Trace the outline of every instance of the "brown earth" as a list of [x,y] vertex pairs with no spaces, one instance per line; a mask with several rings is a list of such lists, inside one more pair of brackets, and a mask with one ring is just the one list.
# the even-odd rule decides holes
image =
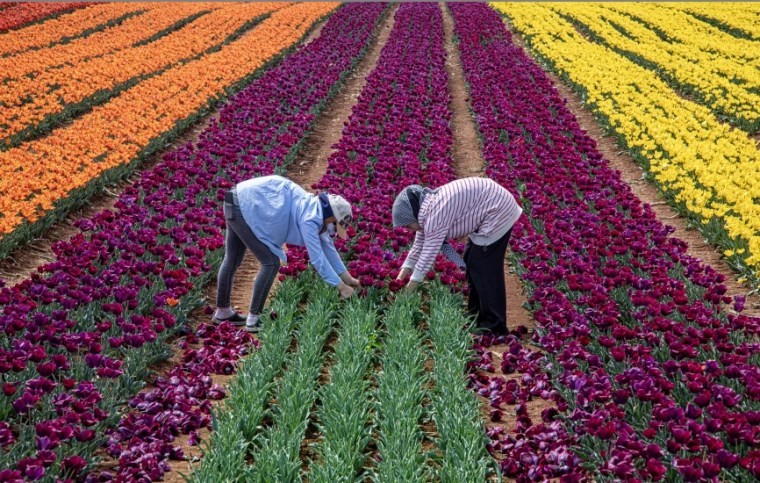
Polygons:
[[[309,191],[312,184],[317,182],[325,173],[329,156],[333,151],[332,146],[340,140],[343,123],[349,116],[366,82],[366,78],[376,65],[381,51],[387,40],[393,25],[395,6],[380,25],[376,38],[366,53],[335,96],[327,105],[316,121],[312,131],[307,137],[293,164],[288,167],[286,176]],[[232,292],[232,305],[239,313],[246,313],[250,302],[253,283],[259,269],[258,260],[248,251],[244,260],[236,274]],[[307,436],[302,444],[301,453],[304,463],[315,456],[311,447],[321,439],[311,424],[307,430]],[[170,461],[171,472],[166,475],[164,481],[175,483],[185,482],[180,473],[188,473],[190,465],[187,461]],[[174,444],[181,447],[189,459],[200,459],[199,447],[188,446],[186,436],[177,439]],[[206,290],[206,296],[211,306],[215,306],[216,283],[212,283]],[[212,376],[213,381],[225,387],[235,376]],[[323,368],[319,381],[323,383],[328,379],[327,368]],[[210,431],[205,430],[199,432],[202,441],[209,437]],[[305,44],[312,41],[318,37],[316,33],[306,39]],[[208,316],[199,314],[200,320],[196,320],[196,324],[205,321]],[[278,282],[276,281],[269,297],[275,292]],[[327,344],[335,343],[333,336]],[[321,31],[321,24],[315,32]]]
[[[477,134],[475,122],[470,114],[466,84],[457,46],[453,42],[453,20],[447,8],[442,6],[446,38],[447,60],[446,66],[449,77],[449,90],[452,97],[450,107],[452,114],[452,128],[454,135],[453,155],[454,167],[458,177],[483,176],[486,163],[483,157],[480,142]],[[513,330],[522,325],[528,329],[527,340],[535,329],[535,322],[529,311],[525,308],[526,298],[521,281],[509,264],[505,262],[505,278],[507,290],[507,325],[509,330]],[[504,407],[503,421],[493,423],[490,419],[490,408],[488,398],[477,396],[481,403],[481,414],[487,428],[502,427],[509,433],[516,431],[516,412],[509,413],[510,407]],[[502,354],[509,348],[503,344],[490,346],[485,349],[491,353],[495,372],[486,374],[491,377],[498,377],[507,380],[521,378],[519,374],[504,375],[501,369]],[[531,421],[541,421],[541,413],[544,409],[555,406],[553,402],[541,399],[532,399],[525,404]],[[538,349],[522,342],[527,349],[534,350]],[[497,460],[503,458],[498,454],[493,454]]]

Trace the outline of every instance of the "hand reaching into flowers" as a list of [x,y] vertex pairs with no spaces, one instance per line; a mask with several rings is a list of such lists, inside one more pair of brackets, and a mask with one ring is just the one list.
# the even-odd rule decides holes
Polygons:
[[412,270],[409,268],[402,268],[396,278],[396,280],[403,280],[407,278],[411,272]]
[[346,271],[339,275],[342,281],[346,284],[352,287],[359,287],[360,283],[358,279],[354,278],[348,271]]
[[353,295],[354,291],[354,289],[350,286],[343,282],[340,282],[337,287],[339,291],[342,298],[347,299]]

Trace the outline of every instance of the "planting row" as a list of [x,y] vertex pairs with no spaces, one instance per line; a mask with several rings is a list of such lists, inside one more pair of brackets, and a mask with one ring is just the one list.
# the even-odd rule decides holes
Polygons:
[[24,28],[5,33],[2,37],[2,45],[0,45],[0,56],[5,57],[31,49],[38,49],[52,46],[58,43],[69,43],[77,38],[86,36],[105,29],[124,19],[129,15],[139,15],[144,11],[150,9],[150,4],[131,3],[127,4],[106,4],[94,5],[87,9],[79,9],[39,24],[34,24]]
[[[212,11],[204,4],[174,4],[172,9],[157,9],[132,19],[139,22],[139,28],[128,28],[125,43],[128,47],[135,43],[135,39],[152,39],[152,41],[93,58],[80,61],[55,59],[52,68],[41,68],[33,77],[18,75],[5,81],[0,89],[0,101],[6,108],[3,123],[0,127],[0,136],[5,142],[6,147],[16,146],[29,139],[37,137],[58,126],[62,120],[72,118],[91,109],[141,81],[198,58],[228,43],[276,9],[282,8],[284,4],[263,3],[254,5],[234,5]],[[69,43],[61,46],[67,57],[75,57],[77,52]],[[49,60],[38,52],[32,52],[36,59]],[[24,60],[13,57],[5,60],[14,63]]]
[[[191,481],[281,481],[348,482],[370,477],[373,481],[428,481],[433,477],[447,481],[484,481],[489,467],[477,400],[465,385],[464,364],[469,356],[467,322],[460,314],[461,298],[452,296],[446,288],[439,287],[432,293],[430,323],[439,323],[432,338],[436,345],[433,360],[436,365],[434,398],[435,420],[444,424],[434,451],[423,452],[421,424],[427,416],[428,380],[423,365],[430,353],[422,347],[424,333],[418,328],[424,314],[418,309],[419,297],[400,296],[381,314],[381,301],[389,292],[372,288],[366,298],[350,300],[340,311],[334,351],[325,351],[323,345],[331,333],[331,319],[337,296],[309,272],[282,283],[271,305],[278,318],[266,317],[260,340],[261,348],[243,362],[237,377],[230,387],[230,396],[216,413],[211,439],[205,444],[204,459],[190,474]],[[295,308],[305,299],[309,302],[301,314]],[[321,369],[329,363],[325,382],[319,377]],[[312,428],[313,442],[303,439],[308,428]],[[370,370],[376,363],[383,369],[376,374]],[[290,345],[298,347],[288,353]]]
[[30,23],[44,20],[51,16],[87,6],[85,3],[52,2],[48,3],[27,3],[15,2],[3,9],[0,21],[0,33],[12,29],[18,28]]
[[[502,367],[507,373],[519,369],[536,394],[545,394],[538,384],[549,376],[560,394],[546,394],[556,401],[557,412],[546,412],[544,424],[499,440],[498,445],[535,464],[534,472],[521,477],[580,476],[579,456],[585,469],[602,481],[622,478],[750,481],[760,475],[760,419],[759,320],[742,314],[744,299],[727,297],[723,276],[686,254],[686,243],[668,236],[672,229],[657,221],[650,207],[643,205],[597,151],[594,142],[583,132],[546,75],[512,41],[497,13],[485,6],[452,4],[465,74],[488,165],[487,175],[519,195],[529,222],[516,226],[511,243],[538,327],[535,339],[547,353],[544,359],[513,345]],[[578,448],[568,455],[568,441],[551,426],[559,420],[565,433],[576,434]],[[508,389],[494,405],[511,402]]]
[[[709,108],[720,119],[724,119],[751,134],[760,129],[760,80],[756,75],[759,59],[747,59],[748,40],[740,41],[721,31],[696,20],[691,16],[668,8],[652,7],[639,8],[585,5],[559,6],[553,9],[595,40],[613,51],[658,74],[665,82]],[[733,57],[712,49],[714,45],[729,45],[736,49]],[[678,32],[686,40],[675,42],[667,37],[663,39],[661,35],[672,31]],[[646,21],[650,19],[658,24],[651,24]]]
[[[240,37],[222,45],[219,50],[145,80],[66,126],[56,130],[46,137],[0,153],[0,256],[6,255],[12,247],[28,239],[62,217],[74,207],[82,204],[104,185],[129,173],[148,155],[158,149],[198,117],[206,113],[208,108],[236,85],[250,79],[252,70],[264,65],[295,44],[317,20],[335,8],[335,3],[294,4],[278,10],[248,33],[239,30]],[[243,8],[262,9],[263,5],[251,5]]]
[[[86,459],[103,441],[104,429],[116,423],[116,408],[141,386],[148,363],[168,356],[165,340],[199,301],[202,287],[220,260],[222,217],[217,194],[234,183],[288,161],[323,105],[363,53],[383,5],[357,5],[344,6],[323,28],[323,35],[262,76],[221,111],[221,120],[202,134],[198,147],[185,146],[173,152],[120,196],[113,211],[105,211],[77,224],[85,233],[55,247],[57,261],[42,268],[31,280],[0,292],[3,306],[0,321],[7,338],[2,348],[1,368],[7,383],[0,404],[10,439],[4,439],[4,467],[32,474],[42,468],[46,474],[60,473],[61,460],[48,461],[38,454],[34,435],[42,431],[63,458],[77,453]],[[109,448],[122,458],[123,471],[147,471],[169,456],[144,432],[130,430],[131,421],[124,421],[126,441],[116,438]],[[53,408],[54,392],[69,400],[71,391],[93,379],[90,413],[96,408],[102,421],[94,426],[90,415],[83,426],[65,421],[71,412],[68,405]],[[73,428],[93,428],[95,437],[82,444],[74,437]],[[140,444],[139,450],[119,455],[119,444],[125,444],[131,449]],[[153,450],[149,459],[138,457]],[[275,103],[271,109],[262,100]]]
[[[94,26],[90,31],[79,29],[74,37],[61,39],[54,30],[60,27],[67,31],[74,28],[57,24],[66,19],[69,15],[20,30],[6,34],[8,45],[4,48],[11,50],[18,41],[22,46],[31,42],[27,37],[37,36],[41,39],[38,47],[27,51],[9,55],[5,54],[0,60],[3,82],[22,80],[23,76],[34,77],[43,72],[60,68],[65,65],[75,67],[94,58],[131,48],[136,44],[169,27],[176,22],[195,13],[212,10],[207,4],[183,7],[179,5],[161,4],[151,6],[144,3],[135,3],[129,8],[122,7],[114,10],[115,17],[103,24]],[[91,9],[83,9],[70,15],[80,20],[84,14],[98,12]],[[50,38],[63,41],[48,42]],[[52,45],[46,45],[42,40],[46,41]]]
[[[400,182],[438,181],[452,175],[448,104],[441,10],[437,5],[400,5],[393,30],[359,100],[328,163],[328,172],[317,185],[352,198],[359,230],[343,249],[354,273],[358,273],[367,289],[367,299],[353,301],[344,307],[328,374],[329,382],[316,391],[319,399],[311,415],[298,412],[286,427],[298,427],[285,436],[268,429],[266,435],[242,437],[234,431],[243,415],[258,409],[236,411],[227,405],[218,418],[226,423],[212,438],[209,452],[195,480],[243,478],[244,474],[258,475],[265,466],[269,474],[312,481],[354,481],[358,478],[370,478],[376,481],[423,481],[444,476],[458,482],[484,478],[488,463],[477,401],[466,388],[464,365],[469,355],[465,320],[460,316],[461,298],[448,296],[443,289],[436,293],[428,324],[440,323],[431,336],[436,348],[432,358],[437,367],[433,381],[424,372],[424,362],[432,356],[422,341],[427,337],[419,298],[399,296],[385,311],[378,306],[387,295],[388,278],[398,273],[397,252],[404,246],[388,230],[390,207]],[[303,259],[291,248],[285,274],[311,280]],[[311,449],[304,449],[303,428],[297,426],[309,416],[317,432]],[[272,412],[280,424],[289,407],[278,394],[271,394]],[[230,449],[242,446],[250,449],[252,466],[238,465],[246,456],[230,456]],[[298,447],[308,455],[299,474]],[[311,379],[306,377],[304,394],[313,397]],[[366,373],[373,363],[381,368],[374,376]],[[440,421],[439,438],[433,438],[432,427]],[[376,156],[372,149],[388,144],[386,150]],[[275,452],[274,437],[281,447],[290,450]],[[425,443],[433,444],[434,450],[423,452]],[[383,324],[378,328],[374,313],[378,313]],[[426,389],[433,382],[436,391]],[[240,389],[231,389],[232,398]]]
[[[672,205],[695,223],[708,239],[722,249],[729,262],[745,277],[750,278],[756,283],[760,258],[760,206],[756,201],[760,195],[760,174],[755,167],[760,154],[753,141],[743,133],[721,122],[705,107],[673,94],[672,89],[655,74],[602,45],[586,39],[573,25],[550,7],[533,5],[497,4],[496,8],[505,14],[531,47],[533,53],[578,91],[605,128],[614,134],[644,168]],[[642,8],[639,15],[649,9]]]
[[[387,281],[396,276],[403,261],[398,258],[398,253],[412,241],[413,234],[405,229],[391,229],[391,207],[399,188],[415,183],[436,187],[456,178],[451,163],[452,138],[446,73],[443,23],[439,9],[431,5],[427,14],[404,7],[397,14],[397,30],[382,51],[377,68],[368,76],[366,85],[328,162],[327,173],[314,187],[323,190],[335,190],[358,208],[356,235],[347,244],[355,255],[349,260],[348,267],[352,274],[356,274],[364,286],[388,286],[395,291],[403,285],[402,281]],[[440,257],[436,267],[444,283],[453,284],[464,280],[464,274],[453,264]],[[305,268],[305,251],[294,251],[289,268],[282,271],[288,275],[297,273]],[[429,23],[419,28],[420,16],[430,15]]]
[[735,4],[710,4],[695,2],[693,3],[680,3],[671,5],[671,7],[687,12],[697,18],[737,37],[756,40],[760,40],[760,27],[757,22],[757,16],[760,12],[756,4],[742,5],[742,9],[737,9]]

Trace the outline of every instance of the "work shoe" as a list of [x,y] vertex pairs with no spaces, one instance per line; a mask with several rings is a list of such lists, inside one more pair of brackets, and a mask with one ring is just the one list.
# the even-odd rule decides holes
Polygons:
[[241,326],[246,324],[247,317],[239,314],[236,312],[229,317],[225,318],[217,318],[215,315],[212,319],[213,322],[219,324],[225,322],[230,322],[236,326]]

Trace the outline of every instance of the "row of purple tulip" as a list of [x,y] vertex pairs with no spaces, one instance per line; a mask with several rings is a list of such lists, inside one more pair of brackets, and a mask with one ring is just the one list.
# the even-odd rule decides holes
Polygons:
[[[344,245],[338,240],[339,249],[352,252],[348,267],[365,287],[388,287],[395,292],[403,283],[394,279],[402,262],[397,255],[412,241],[412,233],[404,228],[392,229],[391,208],[395,197],[404,186],[415,183],[434,187],[455,179],[451,156],[452,136],[450,120],[448,81],[441,15],[437,5],[419,6],[402,5],[396,16],[430,15],[439,20],[440,24],[420,32],[415,21],[405,21],[383,49],[376,69],[367,77],[366,84],[344,128],[341,140],[333,146],[334,151],[328,160],[327,172],[313,188],[338,192],[353,204],[357,216],[356,231],[350,231],[351,239]],[[446,283],[455,284],[463,280],[463,273],[439,256],[440,277]],[[296,274],[306,268],[305,251],[295,251],[286,274]]]
[[[724,277],[687,254],[686,243],[670,236],[672,228],[659,223],[650,207],[642,203],[601,156],[592,139],[583,132],[546,75],[512,40],[498,15],[485,5],[452,4],[463,63],[490,177],[519,195],[529,221],[516,228],[511,243],[538,327],[534,339],[546,352],[546,357],[535,357],[513,340],[503,366],[506,372],[523,371],[521,387],[507,387],[490,400],[497,407],[527,393],[555,399],[558,410],[545,412],[545,422],[524,421],[517,435],[501,436],[496,444],[511,456],[501,465],[510,473],[526,478],[564,475],[568,481],[583,476],[582,463],[600,478],[714,480],[748,481],[760,477],[760,320],[742,314],[744,299],[727,297]],[[558,390],[546,388],[549,379]],[[481,375],[475,385],[486,384]]]
[[[373,29],[385,7],[382,3],[343,6],[327,23],[318,39],[291,55],[231,100],[195,146],[188,144],[166,154],[160,164],[144,174],[118,198],[114,208],[76,222],[83,233],[55,245],[56,261],[42,267],[27,282],[0,290],[0,326],[5,342],[0,343],[0,372],[2,379],[0,442],[1,479],[11,481],[58,476],[62,478],[81,477],[91,463],[90,455],[105,442],[106,429],[118,423],[120,406],[143,385],[149,363],[168,357],[167,337],[187,332],[186,315],[201,304],[201,288],[214,273],[221,256],[223,219],[220,200],[223,190],[248,177],[268,173],[291,160],[318,112],[365,51]],[[166,457],[180,455],[166,444],[179,432],[194,431],[208,423],[208,401],[222,394],[208,384],[208,373],[234,369],[233,361],[251,344],[248,336],[231,337],[224,344],[202,326],[198,333],[207,349],[203,365],[191,358],[165,379],[160,379],[155,390],[136,396],[108,443],[109,452],[120,459],[120,477],[131,479],[161,477]],[[107,480],[113,476],[106,472],[89,478]]]

